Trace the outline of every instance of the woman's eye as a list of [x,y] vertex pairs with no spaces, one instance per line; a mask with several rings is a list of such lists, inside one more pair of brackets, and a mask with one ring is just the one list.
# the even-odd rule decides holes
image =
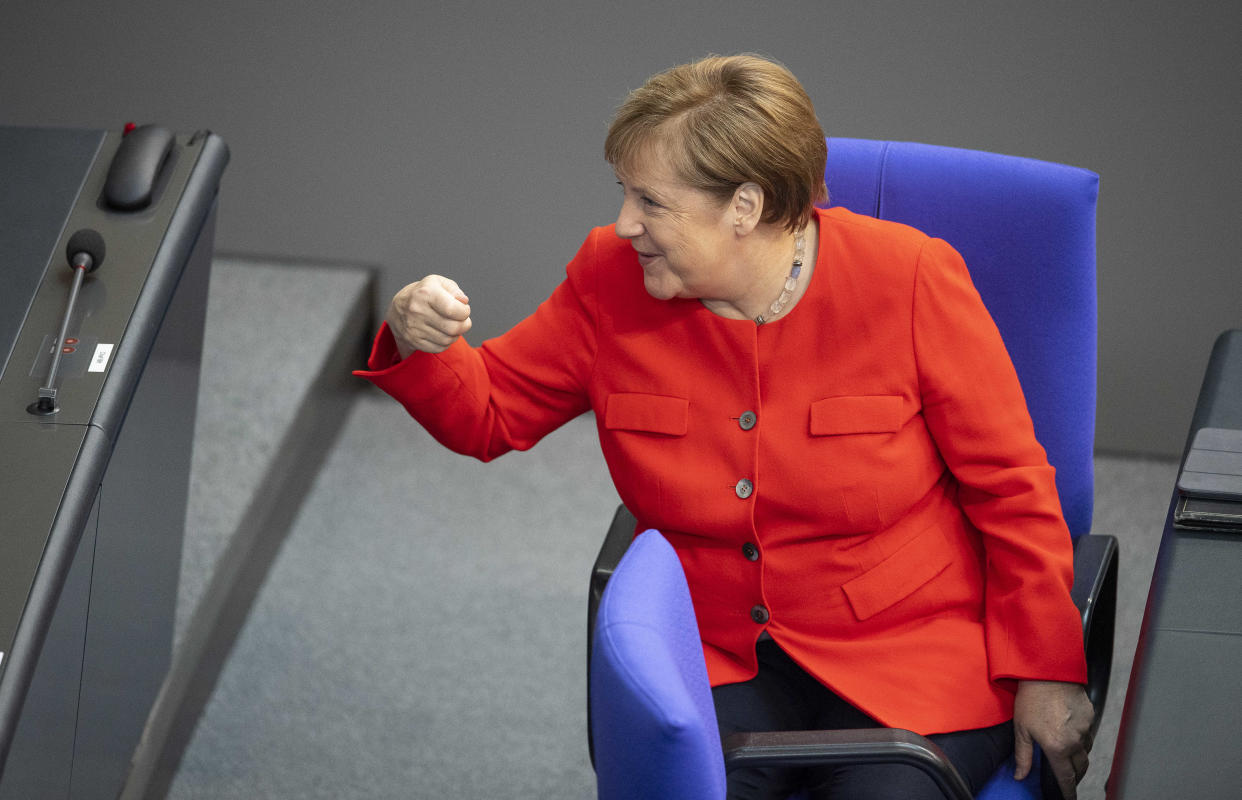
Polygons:
[[[642,207],[649,210],[661,210],[664,208],[661,204],[645,194],[638,194],[638,200]],[[623,193],[629,193],[625,186],[621,181],[617,181],[617,185],[623,190]]]

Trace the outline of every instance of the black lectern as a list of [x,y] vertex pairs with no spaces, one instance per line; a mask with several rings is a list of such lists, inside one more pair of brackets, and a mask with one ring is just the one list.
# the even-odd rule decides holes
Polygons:
[[159,126],[128,127],[125,132],[0,127],[0,798],[116,798],[170,659],[217,192],[229,152],[219,137],[207,132],[179,136]]

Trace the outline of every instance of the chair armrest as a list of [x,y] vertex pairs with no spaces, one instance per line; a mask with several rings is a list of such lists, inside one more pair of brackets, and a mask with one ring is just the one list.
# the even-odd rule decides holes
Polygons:
[[605,586],[633,540],[637,523],[636,519],[624,505],[619,505],[593,566],[591,575],[588,600],[587,663],[589,672],[592,641],[594,633],[596,614]]
[[[598,607],[607,583],[634,538],[637,520],[623,504],[618,506],[592,569],[588,597],[587,642],[587,674],[590,674],[595,626]],[[590,730],[590,704],[589,699],[590,689],[588,681],[588,748],[590,760],[594,766],[594,744]]]
[[1113,655],[1118,567],[1118,543],[1114,536],[1088,534],[1078,537],[1074,549],[1074,583],[1071,591],[1073,600],[1082,617],[1084,643],[1088,670],[1087,692],[1096,712],[1092,736],[1098,727],[1107,696]]
[[593,566],[591,576],[588,616],[589,632],[593,632],[595,611],[602,596],[604,588],[633,539],[637,522],[635,518],[624,505],[619,505]]
[[972,795],[963,779],[938,746],[928,739],[906,730],[880,728],[852,730],[740,733],[727,737],[723,744],[726,772],[742,767],[831,765],[838,764],[900,764],[914,767],[927,774],[950,800],[971,800]]

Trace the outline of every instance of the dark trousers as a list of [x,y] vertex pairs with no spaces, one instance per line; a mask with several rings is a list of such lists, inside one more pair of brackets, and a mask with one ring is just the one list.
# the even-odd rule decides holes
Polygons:
[[[759,673],[753,680],[712,689],[722,739],[733,733],[785,730],[821,730],[883,727],[809,675],[770,639],[758,643]],[[856,800],[902,798],[906,800],[940,800],[943,796],[932,780],[913,767],[882,765],[863,765],[833,768],[773,768],[733,770],[728,777],[728,800],[785,800],[798,789],[806,790],[812,799],[845,798]],[[1013,750],[1012,722],[988,728],[932,735],[928,737],[938,745],[962,775],[972,792],[976,794]]]

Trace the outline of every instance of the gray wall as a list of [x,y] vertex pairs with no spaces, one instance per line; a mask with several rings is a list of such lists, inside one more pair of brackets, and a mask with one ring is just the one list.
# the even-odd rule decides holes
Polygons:
[[[619,196],[599,150],[611,109],[652,71],[711,52],[761,51],[785,61],[804,82],[830,135],[914,140],[1015,154],[1084,166],[1102,174],[1099,220],[1100,354],[1099,450],[1171,454],[1180,451],[1211,344],[1217,332],[1242,322],[1242,287],[1233,275],[1242,206],[1235,122],[1242,87],[1237,68],[1237,14],[1228,3],[1099,4],[971,3],[552,2],[548,3],[314,2],[243,0],[90,3],[5,1],[0,12],[0,124],[118,127],[127,120],[156,121],[187,131],[208,126],[230,142],[234,158],[225,180],[217,247],[226,251],[381,264],[384,296],[429,271],[455,276],[473,299],[477,341],[510,327],[550,291],[590,225],[612,221]],[[304,324],[316,325],[316,308],[307,307]],[[296,344],[297,330],[272,331]]]

